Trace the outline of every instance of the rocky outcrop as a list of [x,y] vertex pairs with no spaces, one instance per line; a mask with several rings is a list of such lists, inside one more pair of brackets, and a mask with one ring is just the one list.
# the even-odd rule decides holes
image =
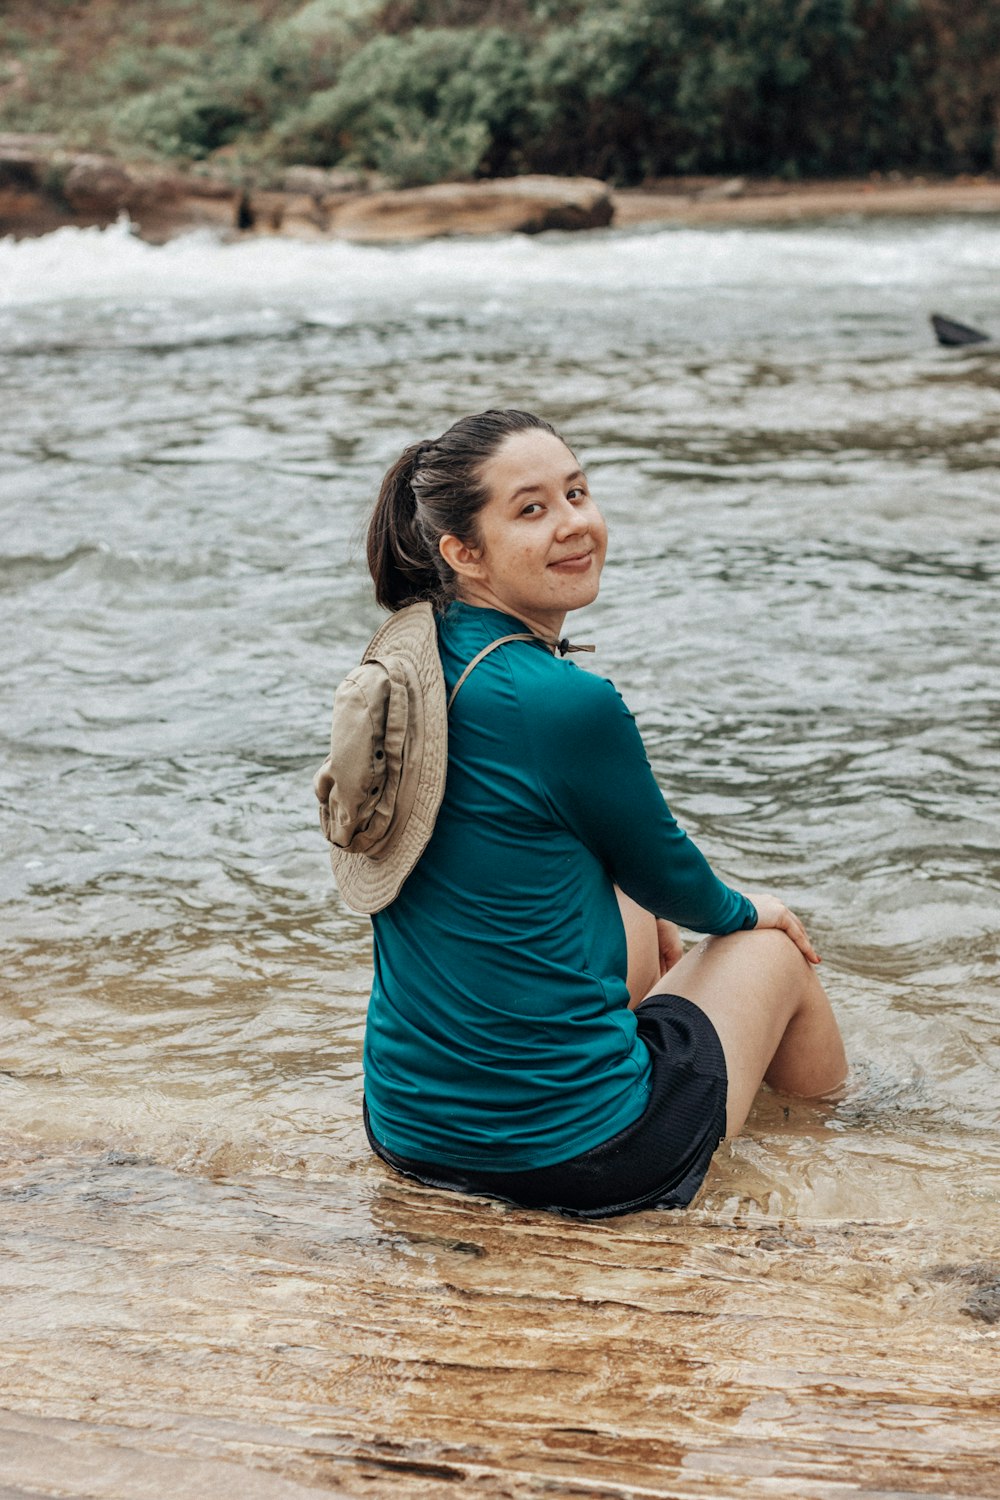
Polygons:
[[111,157],[90,153],[69,152],[43,137],[1,136],[0,141],[0,234],[37,235],[67,224],[83,227],[109,225],[125,212],[145,237],[161,241],[184,229],[207,225],[227,231],[236,228],[242,194],[230,184],[207,178],[127,165]]
[[128,165],[110,156],[67,152],[47,138],[0,136],[0,234],[29,235],[44,233],[65,224],[105,226],[126,213],[144,238],[159,243],[191,228],[209,226],[233,237],[256,233],[386,242],[439,236],[584,229],[609,224],[614,213],[607,186],[597,180],[534,176],[389,191],[365,175],[303,167],[290,168],[276,184],[267,188],[241,187],[211,176]]
[[330,219],[333,232],[344,237],[369,240],[414,239],[451,234],[537,233],[548,230],[577,230],[606,226],[613,218],[613,204],[607,185],[594,179],[526,176],[472,183],[445,183],[414,189],[368,193],[339,206]]
[[895,173],[847,182],[754,180],[681,177],[612,192],[595,179],[528,176],[391,191],[376,175],[306,166],[290,167],[265,184],[239,186],[219,175],[126,163],[106,155],[68,151],[53,137],[0,135],[0,235],[35,236],[68,224],[105,226],[126,213],[142,237],[157,243],[194,228],[208,227],[232,239],[251,234],[389,242],[443,236],[586,229],[614,222],[616,226],[766,224],[816,221],[848,215],[1000,214],[1000,179],[992,175],[928,181]]

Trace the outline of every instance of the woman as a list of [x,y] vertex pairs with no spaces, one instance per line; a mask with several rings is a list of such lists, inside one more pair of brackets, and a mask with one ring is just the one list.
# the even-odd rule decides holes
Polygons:
[[[819,960],[800,921],[774,895],[743,895],[720,881],[672,817],[653,778],[634,722],[612,684],[555,654],[566,614],[595,600],[605,555],[607,529],[576,458],[547,422],[520,411],[493,411],[460,420],[438,440],[409,447],[385,477],[370,525],[367,553],[379,603],[395,612],[421,599],[433,602],[446,691],[463,681],[447,718],[447,781],[429,840],[392,901],[374,914],[374,976],[365,1040],[365,1124],[373,1150],[393,1167],[433,1185],[591,1217],[691,1202],[722,1136],[738,1134],[762,1081],[789,1093],[818,1097],[841,1084],[847,1068],[838,1027],[814,969]],[[712,935],[685,955],[675,923]],[[316,781],[321,803],[334,799],[329,764]]]

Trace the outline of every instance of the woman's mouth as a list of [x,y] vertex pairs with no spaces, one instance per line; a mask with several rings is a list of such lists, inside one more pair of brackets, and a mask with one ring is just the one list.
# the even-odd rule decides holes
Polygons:
[[548,565],[551,570],[572,573],[581,573],[587,571],[592,562],[593,550],[587,550],[556,561]]

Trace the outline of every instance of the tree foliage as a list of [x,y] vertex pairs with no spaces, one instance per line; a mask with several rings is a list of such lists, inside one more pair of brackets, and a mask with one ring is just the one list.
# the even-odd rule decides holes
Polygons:
[[278,148],[287,159],[316,163],[333,161],[376,169],[404,185],[470,176],[489,168],[491,158],[508,161],[526,131],[529,88],[524,41],[515,34],[497,29],[463,28],[417,29],[402,35],[380,35],[371,39],[346,63],[334,87],[314,94],[303,108],[287,117],[274,132]]
[[72,43],[88,16],[108,18],[99,0],[74,5],[71,26],[64,5],[8,0],[22,24],[12,27],[6,86],[0,52],[0,128],[71,129],[76,138],[190,159],[225,151],[275,162],[370,167],[401,183],[538,170],[585,173],[628,183],[678,173],[854,174],[895,168],[949,172],[1000,168],[1000,5],[975,0],[335,0],[201,1],[159,0],[122,11],[120,34],[105,35],[97,65],[81,70]]

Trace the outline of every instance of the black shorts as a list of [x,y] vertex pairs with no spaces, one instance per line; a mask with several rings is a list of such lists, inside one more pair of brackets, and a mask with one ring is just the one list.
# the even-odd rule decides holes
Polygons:
[[492,1196],[524,1207],[545,1209],[587,1218],[607,1217],[653,1207],[678,1208],[691,1203],[726,1129],[727,1073],[722,1045],[710,1018],[691,1001],[672,994],[657,994],[643,1001],[636,1011],[639,1034],[650,1053],[652,1069],[650,1098],[643,1115],[608,1140],[573,1158],[548,1166],[515,1172],[469,1170],[402,1158],[374,1140],[365,1106],[364,1125],[373,1151],[396,1170],[431,1187]]

